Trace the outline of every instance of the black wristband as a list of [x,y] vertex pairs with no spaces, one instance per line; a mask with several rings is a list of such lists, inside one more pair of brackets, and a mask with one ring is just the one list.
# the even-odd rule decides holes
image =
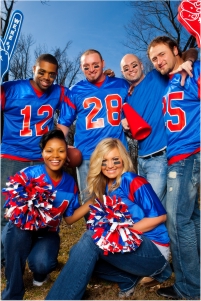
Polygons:
[[194,63],[194,61],[190,59],[188,59],[186,60],[192,62],[193,65]]

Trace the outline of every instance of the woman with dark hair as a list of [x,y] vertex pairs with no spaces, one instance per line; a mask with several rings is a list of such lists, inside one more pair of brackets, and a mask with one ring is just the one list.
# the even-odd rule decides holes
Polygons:
[[7,281],[6,287],[2,293],[2,300],[22,300],[24,293],[23,274],[27,258],[29,267],[33,273],[33,285],[40,286],[45,282],[49,273],[54,270],[57,264],[57,258],[60,246],[59,227],[62,217],[63,216],[67,224],[72,224],[85,215],[89,210],[89,205],[90,201],[80,207],[78,200],[78,190],[74,178],[62,170],[67,158],[67,144],[63,132],[58,129],[54,129],[44,134],[40,142],[40,146],[42,153],[44,164],[25,168],[9,179],[8,187],[3,189],[7,199],[4,206],[7,210],[5,215],[9,220],[2,233],[2,240],[5,250],[5,274]]
[[97,199],[91,208],[90,215],[88,222],[89,226],[89,230],[85,232],[79,242],[72,247],[69,258],[67,262],[47,296],[45,300],[81,300],[91,277],[93,272],[100,277],[107,280],[113,281],[118,283],[120,288],[119,298],[129,297],[134,294],[135,287],[141,278],[148,276],[159,282],[163,282],[169,278],[172,272],[168,261],[169,255],[169,237],[165,226],[166,216],[166,211],[149,183],[144,178],[137,175],[134,171],[131,160],[123,144],[117,139],[108,138],[103,140],[99,143],[91,156],[87,181],[87,188],[91,199]]

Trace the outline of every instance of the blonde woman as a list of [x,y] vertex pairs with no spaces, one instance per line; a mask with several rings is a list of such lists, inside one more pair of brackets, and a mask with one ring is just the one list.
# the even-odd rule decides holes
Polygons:
[[107,138],[103,140],[98,144],[91,157],[89,171],[87,179],[88,188],[91,198],[97,198],[103,202],[103,195],[120,198],[126,205],[134,223],[132,229],[143,232],[141,245],[134,252],[118,253],[109,253],[105,256],[102,249],[95,244],[92,238],[94,232],[90,230],[86,231],[78,243],[71,249],[68,261],[50,291],[46,299],[49,300],[81,300],[85,291],[87,285],[93,272],[97,275],[104,279],[117,282],[120,288],[119,298],[128,297],[132,295],[137,284],[142,277],[149,276],[161,283],[169,278],[171,274],[171,270],[168,262],[169,250],[169,239],[164,222],[166,221],[166,212],[151,186],[144,178],[138,176],[134,171],[131,160],[126,150],[122,144],[118,139]]

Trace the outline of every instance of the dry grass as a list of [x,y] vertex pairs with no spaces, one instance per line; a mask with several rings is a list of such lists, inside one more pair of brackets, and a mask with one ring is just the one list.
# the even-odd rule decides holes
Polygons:
[[[24,296],[24,300],[44,300],[44,299],[63,266],[68,259],[69,251],[70,247],[78,241],[82,234],[85,230],[85,223],[84,219],[82,219],[70,227],[63,223],[62,222],[60,234],[61,238],[61,247],[59,252],[58,263],[57,269],[51,273],[50,278],[42,287],[33,287],[32,282],[32,275],[27,266],[24,275],[24,280],[26,291]],[[116,284],[93,278],[88,285],[86,292],[83,299],[86,300],[118,300],[118,287]],[[163,298],[157,296],[155,292],[158,288],[158,286],[149,289],[138,285],[135,292],[134,297],[126,299],[129,300],[163,300]],[[1,290],[5,287],[4,269],[2,269],[1,274]],[[164,283],[163,286],[169,285],[173,282],[173,278]]]

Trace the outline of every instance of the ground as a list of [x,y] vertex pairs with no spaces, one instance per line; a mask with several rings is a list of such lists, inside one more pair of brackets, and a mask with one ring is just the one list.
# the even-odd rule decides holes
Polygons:
[[[83,218],[72,226],[68,226],[63,222],[62,222],[60,234],[61,238],[61,246],[58,259],[58,265],[56,270],[51,273],[48,282],[41,287],[33,287],[32,282],[33,280],[32,275],[27,266],[24,275],[24,280],[26,291],[24,296],[24,300],[43,300],[56,279],[60,271],[68,259],[69,251],[70,247],[78,241],[82,234],[85,230],[85,222]],[[93,278],[88,285],[86,292],[84,296],[84,300],[118,300],[118,285],[98,279]],[[145,288],[139,285],[138,285],[134,294],[131,298],[127,298],[127,300],[165,300],[165,298],[159,297],[156,295],[156,291],[160,286],[156,286],[152,288]],[[4,269],[2,269],[1,274],[1,289],[5,288],[5,282]],[[174,280],[173,277],[171,279],[162,284],[162,286],[167,286],[172,284]]]

